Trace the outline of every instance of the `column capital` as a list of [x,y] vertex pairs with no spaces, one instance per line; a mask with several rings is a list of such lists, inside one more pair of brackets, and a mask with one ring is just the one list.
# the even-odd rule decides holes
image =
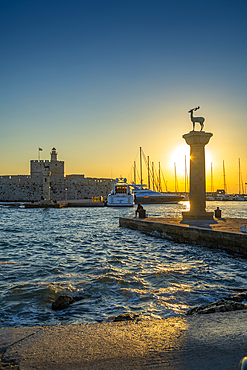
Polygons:
[[185,140],[188,145],[198,145],[203,146],[207,145],[210,139],[213,135],[212,133],[203,131],[190,131],[189,133],[185,134],[182,136]]

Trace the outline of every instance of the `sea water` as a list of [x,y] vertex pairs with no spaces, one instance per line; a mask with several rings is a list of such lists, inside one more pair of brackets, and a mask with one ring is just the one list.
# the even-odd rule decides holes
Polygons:
[[[134,208],[83,208],[39,209],[11,208],[0,206],[0,327],[93,323],[106,321],[120,314],[130,312],[137,314],[143,319],[164,318],[183,314],[190,308],[196,305],[208,303],[246,289],[247,276],[246,259],[236,254],[230,254],[225,251],[187,244],[181,244],[142,232],[119,227],[119,217],[134,216]],[[223,217],[234,217],[247,218],[247,202],[207,202],[207,210],[212,211],[219,205]],[[174,205],[145,205],[148,215],[159,217],[179,217],[182,211],[188,209],[188,202]],[[51,307],[52,303],[58,295],[63,293],[84,298],[63,311],[53,311]]]

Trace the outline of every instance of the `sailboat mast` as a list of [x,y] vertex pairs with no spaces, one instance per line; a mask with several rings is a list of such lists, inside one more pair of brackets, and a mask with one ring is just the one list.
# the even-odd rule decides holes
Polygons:
[[150,189],[150,170],[149,159],[149,155],[147,158],[148,172],[148,189]]
[[177,178],[176,167],[176,163],[174,163],[174,167],[175,177],[175,192],[178,192],[178,190],[177,187],[178,189],[177,182]]
[[167,182],[164,177],[163,171],[161,169],[161,173],[163,181],[165,186],[166,192],[168,191],[167,186]]
[[240,162],[240,158],[238,159],[239,163],[239,195],[243,193],[244,193],[244,188],[242,178],[241,167]]
[[213,184],[213,170],[212,161],[211,164],[211,195],[212,195],[214,191]]
[[186,154],[185,156],[185,194],[187,191],[187,171],[186,158]]
[[153,190],[155,190],[154,181],[155,181],[154,178],[154,162],[152,162],[152,178],[153,182],[152,180],[153,184],[152,183]]
[[136,161],[134,161],[134,182],[136,185]]
[[224,160],[223,161],[223,174],[224,186],[224,190],[226,194],[227,192],[226,177],[225,173],[225,169]]
[[140,146],[140,178],[141,182],[140,180],[141,184],[143,183],[142,174],[142,149]]
[[239,165],[239,196],[241,193],[241,171],[240,162],[240,158],[238,159]]
[[161,192],[161,174],[160,165],[160,161],[159,164],[159,180],[158,178],[159,182],[159,192]]

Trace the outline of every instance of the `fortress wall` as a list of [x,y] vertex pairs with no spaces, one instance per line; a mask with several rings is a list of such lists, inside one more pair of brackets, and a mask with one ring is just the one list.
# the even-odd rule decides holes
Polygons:
[[[50,195],[52,200],[66,200],[66,188],[67,190],[67,200],[80,199],[85,199],[97,196],[101,196],[106,197],[110,193],[113,180],[109,179],[85,178],[84,175],[79,175],[75,176],[69,176],[65,178],[51,176],[51,190]],[[23,176],[0,176],[0,201],[39,201],[43,193],[43,176],[36,176],[33,178],[25,175]]]
[[72,175],[66,177],[67,199],[85,199],[97,196],[101,196],[106,197],[110,193],[113,181],[112,179],[85,178],[84,175]]
[[41,161],[35,160],[31,160],[30,163],[30,173],[32,178],[38,177],[42,177],[43,176],[42,172],[45,164],[49,165],[49,160],[44,160],[46,161],[40,160]]
[[40,160],[41,161],[35,160],[31,160],[30,163],[30,173],[32,178],[43,176],[43,171],[44,165],[49,165],[51,171],[52,177],[57,177],[64,178],[64,161],[54,161],[44,160],[46,161]]
[[113,181],[112,179],[98,178],[87,178],[83,175],[71,175],[64,177],[64,161],[58,161],[56,149],[53,147],[51,154],[51,160],[30,160],[30,175],[4,176],[0,176],[0,201],[39,201],[43,193],[43,176],[44,166],[49,166],[51,174],[50,179],[50,196],[51,200],[63,201],[67,200],[82,199],[100,196],[106,197],[110,193]]
[[54,177],[59,177],[63,179],[64,179],[64,161],[51,161],[50,164],[51,176]]
[[42,181],[33,181],[30,177],[22,176],[11,176],[8,180],[6,179],[0,178],[0,201],[26,201],[39,200],[43,192]]

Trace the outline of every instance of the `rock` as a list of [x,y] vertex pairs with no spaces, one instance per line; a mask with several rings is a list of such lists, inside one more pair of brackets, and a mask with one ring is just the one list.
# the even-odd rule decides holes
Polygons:
[[63,294],[58,297],[52,304],[52,309],[55,310],[61,310],[69,307],[69,305],[75,302],[82,300],[86,298],[90,298],[91,296],[91,294],[87,293],[83,293],[83,295],[79,296],[72,297],[66,294]]
[[186,312],[186,315],[203,314],[205,314],[217,312],[226,312],[231,311],[242,310],[247,309],[247,304],[239,303],[247,298],[240,294],[233,297],[227,298],[225,299],[221,299],[217,301],[207,305],[202,305],[195,307],[191,309]]
[[125,313],[127,314],[121,314],[115,317],[114,317],[112,321],[114,322],[123,321],[132,321],[136,319],[136,318],[140,316],[137,314],[129,313]]
[[83,295],[78,296],[74,296],[73,298],[75,302],[78,301],[89,298],[90,298],[93,296],[89,293],[82,293]]
[[240,302],[247,301],[247,293],[243,292],[241,293],[239,293],[233,296],[232,299],[233,300],[237,302]]
[[61,294],[52,304],[52,309],[55,310],[61,310],[69,307],[70,304],[74,302],[74,299],[70,296],[66,294]]

